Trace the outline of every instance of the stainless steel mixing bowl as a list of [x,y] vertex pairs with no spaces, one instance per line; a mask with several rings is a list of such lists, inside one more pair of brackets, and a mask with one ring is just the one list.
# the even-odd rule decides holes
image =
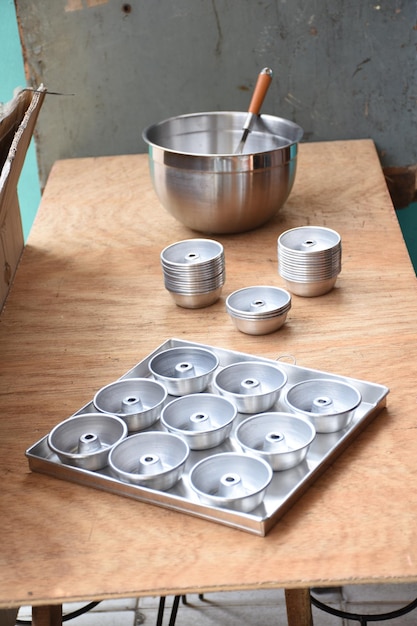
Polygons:
[[143,131],[143,138],[148,145],[151,178],[156,192],[164,208],[183,224],[194,230],[206,233],[236,233],[251,230],[267,222],[283,205],[289,196],[295,179],[298,145],[304,131],[292,121],[269,115],[258,116],[246,141],[243,153],[236,154],[247,112],[222,111],[197,113],[173,117],[150,126]]

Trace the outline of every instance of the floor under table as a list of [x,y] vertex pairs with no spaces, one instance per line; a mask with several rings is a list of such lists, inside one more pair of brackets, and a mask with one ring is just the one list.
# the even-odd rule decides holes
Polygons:
[[[187,604],[180,602],[175,624],[177,626],[283,626],[287,624],[284,590],[229,592],[205,594],[202,599],[195,595],[186,596]],[[329,589],[314,594],[319,601],[336,609],[355,614],[380,614],[398,610],[417,598],[417,584],[410,585],[357,586]],[[87,613],[65,622],[74,626],[123,626],[156,625],[159,598],[147,598],[103,601]],[[313,607],[314,626],[346,626],[358,624],[358,620],[343,619]],[[417,608],[408,614],[392,619],[369,623],[388,624],[395,626],[415,626],[417,622]],[[168,626],[173,598],[169,596],[166,600],[163,624]],[[30,607],[21,607],[18,616],[19,623],[24,620],[30,620]],[[64,613],[72,612],[85,605],[79,604],[65,604]]]

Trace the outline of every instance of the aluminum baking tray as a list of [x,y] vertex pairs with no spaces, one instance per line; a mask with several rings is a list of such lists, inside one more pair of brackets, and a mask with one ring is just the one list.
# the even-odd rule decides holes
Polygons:
[[[303,367],[280,360],[278,365],[288,377],[285,389],[301,381],[322,378],[346,382],[354,386],[360,392],[362,399],[349,426],[338,432],[327,434],[317,434],[303,462],[291,469],[275,472],[260,505],[249,513],[203,504],[187,481],[188,474],[195,463],[208,456],[219,452],[242,451],[234,436],[236,426],[249,416],[238,413],[230,436],[223,444],[208,450],[191,450],[183,475],[176,484],[167,491],[159,491],[121,481],[112,476],[108,467],[98,471],[91,471],[63,464],[48,446],[48,434],[28,449],[26,453],[31,470],[69,481],[189,514],[264,537],[268,532],[293,504],[363,429],[385,406],[389,389],[381,385]],[[173,338],[166,341],[124,375],[120,379],[143,377],[152,378],[148,366],[150,359],[160,352],[171,348],[193,346],[210,350],[219,358],[219,368],[238,362],[256,360],[277,365],[277,361],[203,344]],[[97,412],[92,401],[74,414]],[[287,411],[280,398],[270,411]],[[148,431],[163,430],[159,419]],[[215,392],[210,386],[206,391]],[[168,395],[167,402],[174,398]]]

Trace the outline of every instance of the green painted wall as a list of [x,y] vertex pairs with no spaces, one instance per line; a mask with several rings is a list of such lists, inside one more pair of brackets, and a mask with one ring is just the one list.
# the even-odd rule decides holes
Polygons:
[[409,254],[412,263],[416,274],[417,274],[417,202],[414,202],[407,207],[396,211],[397,216]]
[[[26,87],[26,82],[20,42],[17,25],[15,9],[13,0],[0,0],[0,102],[6,102],[12,99],[16,87]],[[40,186],[34,141],[32,139],[25,161],[19,182],[18,189],[24,235],[26,241],[40,201]]]

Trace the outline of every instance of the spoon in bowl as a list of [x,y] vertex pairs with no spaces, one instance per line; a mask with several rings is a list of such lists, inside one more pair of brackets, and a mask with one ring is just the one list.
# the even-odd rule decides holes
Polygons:
[[252,97],[248,110],[248,114],[244,123],[242,136],[235,153],[242,153],[248,135],[254,122],[254,119],[258,116],[272,79],[273,72],[270,68],[266,67],[259,73],[258,77]]

